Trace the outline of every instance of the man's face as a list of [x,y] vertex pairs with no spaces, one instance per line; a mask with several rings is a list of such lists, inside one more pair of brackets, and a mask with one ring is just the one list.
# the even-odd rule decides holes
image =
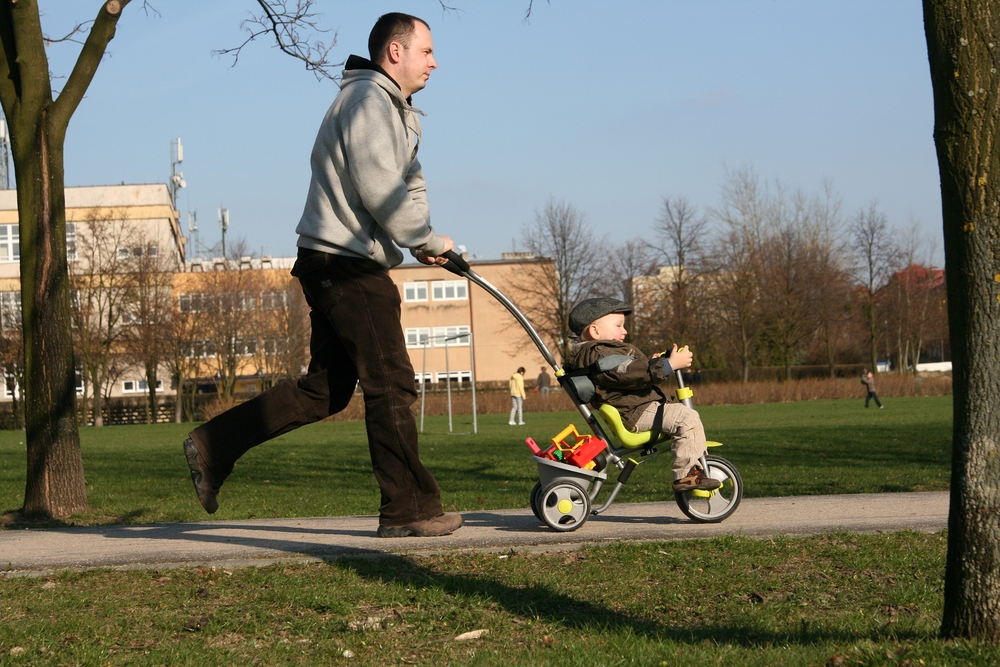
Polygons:
[[623,343],[627,332],[624,325],[625,319],[625,315],[620,313],[613,313],[604,316],[596,320],[588,326],[589,333],[594,340],[614,340]]
[[423,23],[415,22],[415,28],[408,47],[402,49],[400,57],[397,81],[405,98],[424,88],[432,70],[438,67],[433,55],[433,41],[430,30]]

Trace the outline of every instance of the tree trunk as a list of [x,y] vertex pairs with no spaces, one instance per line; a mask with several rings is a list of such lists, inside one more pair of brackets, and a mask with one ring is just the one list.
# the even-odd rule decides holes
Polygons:
[[184,396],[183,389],[183,378],[180,374],[176,374],[174,377],[176,391],[175,394],[175,404],[174,421],[178,424],[182,423],[183,419],[183,400]]
[[28,466],[23,512],[30,516],[61,517],[86,511],[87,506],[83,468],[77,428],[75,380],[68,279],[65,246],[65,211],[63,169],[63,134],[50,126],[48,113],[38,115],[39,122],[28,130],[30,119],[21,122],[19,136],[34,138],[29,142],[18,141],[13,150],[17,181],[20,228],[22,315],[25,350],[25,407]]
[[1000,167],[998,85],[1000,30],[1000,4],[991,0],[924,0],[925,26],[935,106],[935,137],[942,191],[948,308],[953,360],[953,447],[948,541],[942,633],[946,637],[967,638],[994,643],[1000,641],[1000,459],[997,449],[1000,426],[1000,365],[996,360],[1000,329],[1000,277],[995,260],[1000,254]]

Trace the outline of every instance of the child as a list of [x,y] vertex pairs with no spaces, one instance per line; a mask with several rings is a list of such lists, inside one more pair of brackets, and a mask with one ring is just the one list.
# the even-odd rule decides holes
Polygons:
[[693,355],[687,347],[679,349],[675,343],[667,359],[657,354],[651,360],[635,347],[624,342],[626,331],[623,320],[633,310],[627,303],[611,298],[595,298],[582,301],[569,313],[569,328],[580,338],[565,364],[567,371],[587,368],[603,357],[610,355],[627,355],[632,359],[611,370],[591,376],[597,391],[590,403],[595,409],[606,402],[618,410],[626,427],[636,433],[651,430],[658,410],[662,407],[661,432],[673,436],[673,491],[708,490],[719,488],[721,482],[706,476],[697,461],[706,451],[706,436],[698,413],[682,404],[669,402],[658,386],[674,371],[691,367]]
[[[509,383],[509,390],[512,404],[509,422],[510,426],[519,425],[525,425],[523,418],[523,401],[526,396],[524,386],[523,378],[525,371],[525,367],[519,367],[515,373],[511,376]],[[519,421],[515,423],[515,415]]]

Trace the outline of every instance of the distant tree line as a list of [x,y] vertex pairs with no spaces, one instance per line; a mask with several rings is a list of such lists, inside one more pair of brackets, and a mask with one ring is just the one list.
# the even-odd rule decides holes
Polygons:
[[[727,171],[718,206],[699,208],[682,196],[664,196],[658,217],[645,237],[625,239],[597,238],[582,213],[569,203],[550,202],[537,212],[533,223],[525,226],[521,239],[523,250],[554,261],[530,266],[516,279],[513,294],[530,319],[565,357],[572,342],[567,315],[575,303],[594,295],[610,295],[630,302],[636,310],[627,320],[631,341],[648,352],[662,351],[675,342],[693,346],[698,368],[733,370],[746,383],[752,367],[777,366],[790,379],[794,365],[824,365],[832,377],[838,364],[863,364],[875,370],[881,361],[899,372],[914,372],[920,360],[947,358],[949,346],[944,271],[931,265],[935,245],[921,237],[913,222],[908,230],[892,227],[876,202],[848,214],[828,183],[815,193],[789,189],[778,181],[764,182],[750,166]],[[636,221],[622,221],[621,229],[634,228]]]

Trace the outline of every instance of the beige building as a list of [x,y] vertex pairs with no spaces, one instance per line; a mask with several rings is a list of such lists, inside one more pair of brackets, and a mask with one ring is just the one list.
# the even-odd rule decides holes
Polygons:
[[[401,319],[417,381],[442,382],[450,371],[453,380],[469,381],[473,374],[477,383],[506,382],[519,366],[526,367],[526,378],[534,378],[545,361],[525,331],[502,305],[478,286],[439,267],[407,264],[391,270],[390,275],[400,289],[402,302]],[[523,259],[475,261],[472,269],[510,298],[515,299],[510,290],[511,278],[527,263],[547,260]]]
[[[232,297],[253,291],[254,297],[241,296],[239,310],[287,311],[300,292],[288,275],[294,258],[185,259],[185,240],[165,184],[67,187],[67,247],[71,273],[86,276],[93,250],[100,241],[113,256],[157,256],[171,277],[174,313],[191,313],[205,298],[215,280],[211,274],[231,273],[254,274],[253,287],[234,287]],[[527,368],[526,378],[534,378],[545,361],[528,336],[504,307],[479,287],[434,265],[408,264],[389,271],[400,291],[402,324],[417,382],[444,382],[450,372],[453,381],[504,384],[519,366]],[[16,190],[0,191],[0,327],[20,327],[19,235]],[[261,324],[253,325],[245,338],[234,343],[245,352],[237,365],[236,393],[261,391],[276,361],[267,355],[268,336],[259,336]],[[520,256],[509,259],[474,262],[476,271],[512,299],[511,277],[528,263],[549,261]],[[125,366],[115,378],[108,393],[110,397],[142,396],[147,388],[142,368]],[[219,360],[212,355],[210,345],[194,345],[192,355],[197,357],[188,380],[206,386],[217,380]],[[157,392],[166,397],[177,394],[165,367],[158,372]],[[12,399],[15,389],[9,376],[0,389],[0,401]],[[82,395],[87,391],[81,379],[78,392]]]

